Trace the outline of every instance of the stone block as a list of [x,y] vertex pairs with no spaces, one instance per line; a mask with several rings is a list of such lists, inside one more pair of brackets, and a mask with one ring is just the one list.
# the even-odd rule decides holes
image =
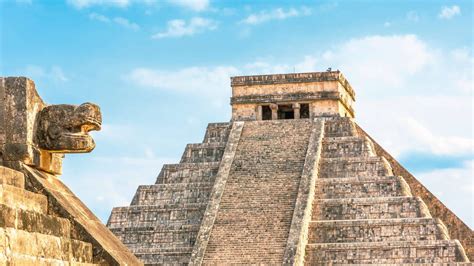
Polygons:
[[426,212],[420,198],[406,197],[385,197],[363,198],[324,199],[315,201],[312,216],[313,220],[341,220],[376,219],[410,218],[415,218],[430,217],[429,212]]
[[28,191],[24,189],[12,186],[6,185],[0,185],[0,203],[8,206],[12,208],[19,208],[24,210],[28,210],[41,213],[46,213],[48,204],[46,196],[36,193]]
[[6,167],[0,165],[0,185],[4,184],[7,185],[14,186],[20,188],[24,188],[25,184],[25,179],[24,174],[20,172],[10,168]]

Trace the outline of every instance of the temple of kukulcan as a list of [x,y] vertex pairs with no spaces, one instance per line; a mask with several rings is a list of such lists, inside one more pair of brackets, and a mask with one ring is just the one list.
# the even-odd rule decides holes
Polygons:
[[249,76],[231,77],[232,96],[231,100],[232,114],[230,122],[209,124],[202,143],[188,144],[179,163],[164,165],[154,184],[139,186],[129,206],[113,208],[107,227],[146,265],[209,265],[250,264],[254,265],[401,264],[469,263],[474,257],[474,235],[472,230],[465,224],[373,139],[356,123],[354,105],[356,94],[340,71]]

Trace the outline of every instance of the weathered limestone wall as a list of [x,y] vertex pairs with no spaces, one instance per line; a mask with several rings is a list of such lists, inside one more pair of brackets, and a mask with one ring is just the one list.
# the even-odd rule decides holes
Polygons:
[[427,204],[410,189],[410,180],[406,182],[404,176],[396,176],[394,164],[382,155],[367,135],[362,133],[350,118],[330,118],[325,121],[325,132],[322,146],[321,161],[312,211],[312,220],[309,225],[308,241],[305,252],[305,265],[340,264],[389,264],[412,263],[445,263],[470,262],[462,245],[450,235],[443,221],[434,217],[430,213],[432,205]]
[[363,135],[369,137],[374,145],[376,153],[386,158],[391,165],[394,175],[402,176],[410,188],[413,195],[421,198],[427,206],[433,217],[438,218],[445,224],[452,239],[458,239],[464,247],[466,254],[472,262],[474,259],[474,232],[460,219],[450,210],[425,187],[407,170],[403,166],[399,164],[397,160],[386,151],[361,128],[357,125],[357,130]]

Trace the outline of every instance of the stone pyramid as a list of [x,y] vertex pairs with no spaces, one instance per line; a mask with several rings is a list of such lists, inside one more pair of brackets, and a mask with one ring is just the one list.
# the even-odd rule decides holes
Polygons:
[[164,165],[154,185],[139,186],[130,206],[113,208],[107,225],[138,258],[148,265],[174,264],[207,265],[243,264],[287,265],[364,264],[467,263],[474,258],[474,232],[458,218],[355,123],[352,105],[355,99],[355,92],[340,71],[233,77],[232,82],[232,122],[209,124],[203,142],[198,144],[188,144],[179,164]]

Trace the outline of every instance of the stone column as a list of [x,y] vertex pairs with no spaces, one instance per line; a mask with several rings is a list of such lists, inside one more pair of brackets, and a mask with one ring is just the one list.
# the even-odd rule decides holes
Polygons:
[[291,106],[293,107],[294,115],[294,119],[300,119],[300,105],[299,103],[295,103]]
[[258,105],[256,109],[256,120],[258,121],[262,120],[262,106],[260,105]]
[[278,118],[278,105],[276,104],[270,104],[270,108],[272,112],[272,120],[277,120]]

